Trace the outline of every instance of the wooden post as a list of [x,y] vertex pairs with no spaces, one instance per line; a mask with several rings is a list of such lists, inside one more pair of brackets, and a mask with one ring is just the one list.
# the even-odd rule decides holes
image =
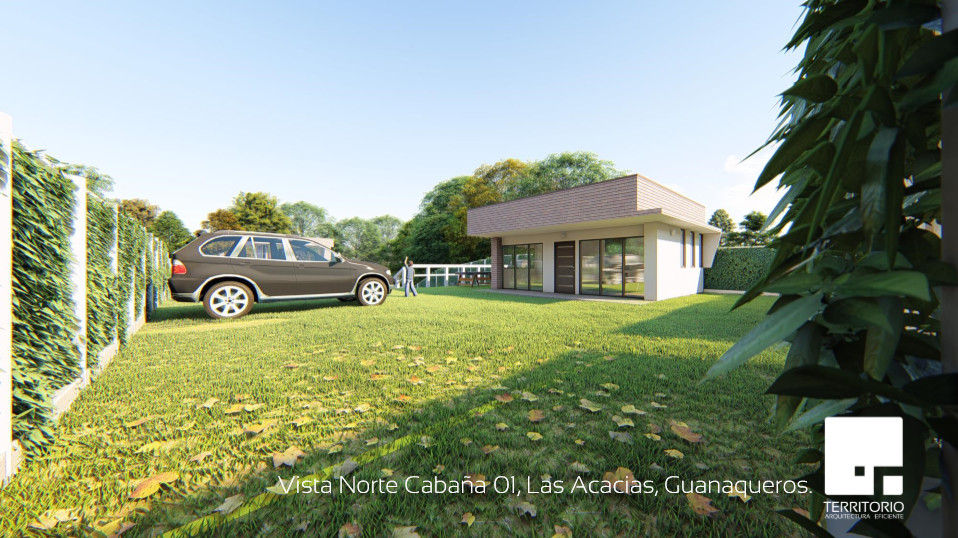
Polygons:
[[[942,217],[941,230],[942,260],[958,268],[958,105],[942,111]],[[941,300],[941,357],[944,372],[958,372],[958,286],[943,286]],[[943,476],[950,477],[950,484],[944,484],[941,509],[943,518],[942,535],[951,538],[958,537],[958,447],[944,442],[942,456]],[[958,0],[943,0],[941,5],[943,17],[943,32],[958,29]],[[952,408],[948,412],[958,420],[958,409]]]
[[0,112],[0,238],[0,244],[6,245],[0,248],[0,484],[5,484],[18,467],[21,455],[12,437],[12,288],[12,252],[13,246],[12,209],[13,183],[12,120],[10,116]]

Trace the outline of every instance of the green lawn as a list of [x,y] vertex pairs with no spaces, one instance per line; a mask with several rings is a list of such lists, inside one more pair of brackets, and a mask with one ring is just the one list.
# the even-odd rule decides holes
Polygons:
[[[383,306],[365,308],[333,301],[256,306],[250,316],[236,321],[210,321],[198,305],[168,305],[138,334],[62,420],[52,451],[27,463],[0,495],[0,522],[5,534],[21,533],[43,516],[67,519],[48,533],[84,533],[104,524],[136,524],[123,536],[146,536],[209,515],[228,498],[242,493],[245,504],[233,516],[268,499],[273,504],[205,531],[206,536],[289,535],[297,527],[309,535],[335,534],[347,522],[361,525],[364,537],[390,534],[395,527],[416,526],[422,535],[553,535],[556,526],[569,527],[575,535],[778,535],[798,533],[771,510],[805,503],[787,495],[754,496],[748,503],[720,494],[707,494],[718,511],[708,518],[693,512],[685,495],[535,493],[525,490],[526,475],[538,484],[544,474],[572,485],[577,475],[593,481],[622,466],[639,479],[660,481],[672,473],[686,479],[788,479],[804,473],[792,462],[799,436],[778,436],[766,422],[769,397],[761,395],[784,360],[782,351],[766,351],[753,363],[716,382],[697,384],[710,364],[766,312],[768,297],[730,313],[735,297],[703,295],[646,304],[563,301],[495,294],[481,289],[425,289],[416,300],[394,293]],[[300,494],[258,497],[278,479],[324,471],[349,459],[361,463],[350,476],[359,479],[431,477],[460,480],[466,475],[516,475],[521,491],[518,496],[491,492],[438,495],[390,494]],[[173,471],[178,475],[142,501],[130,497],[144,478]],[[273,455],[294,447],[302,450],[294,468],[274,469]],[[670,431],[670,420],[685,423],[704,440],[693,445]],[[476,518],[470,528],[460,522],[467,511]],[[595,405],[594,413],[580,406],[583,398]],[[630,438],[612,439],[608,432],[627,433]],[[668,448],[682,452],[682,460],[667,455]],[[534,423],[529,414],[537,409],[543,417]],[[612,417],[633,421],[619,428]],[[469,411],[485,405],[481,416]]]

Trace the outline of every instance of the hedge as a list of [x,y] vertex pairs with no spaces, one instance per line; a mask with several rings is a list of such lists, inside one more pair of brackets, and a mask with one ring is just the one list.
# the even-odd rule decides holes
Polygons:
[[28,452],[52,440],[51,409],[50,401],[53,393],[76,378],[80,371],[80,354],[74,338],[78,325],[74,312],[70,267],[72,255],[70,241],[75,203],[75,185],[57,166],[15,142],[13,146],[13,249],[12,253],[13,287],[13,384],[13,434]]
[[726,247],[717,249],[712,268],[705,268],[704,287],[708,289],[735,290],[747,290],[762,278],[773,259],[775,253],[774,249],[765,247]]

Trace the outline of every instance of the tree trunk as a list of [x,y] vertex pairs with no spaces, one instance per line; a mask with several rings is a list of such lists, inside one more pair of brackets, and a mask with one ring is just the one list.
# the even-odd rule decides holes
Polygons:
[[[958,195],[958,107],[953,106],[948,110],[942,110],[942,158],[943,164],[942,187],[942,260],[958,267]],[[944,286],[942,290],[941,333],[942,365],[945,372],[958,372],[958,286]],[[942,499],[943,536],[947,538],[958,538],[958,447],[944,442],[943,451],[943,477],[948,483],[944,484]],[[958,28],[958,0],[942,0],[943,32]],[[958,417],[958,411],[951,409],[951,415]]]

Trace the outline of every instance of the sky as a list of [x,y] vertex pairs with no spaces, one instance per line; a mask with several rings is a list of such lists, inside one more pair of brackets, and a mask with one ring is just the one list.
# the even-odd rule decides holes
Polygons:
[[801,14],[800,0],[545,2],[93,2],[3,1],[2,7],[0,109],[13,117],[15,136],[32,149],[42,149],[61,160],[95,166],[114,178],[116,198],[142,198],[177,213],[193,231],[210,211],[227,206],[239,191],[267,191],[285,202],[304,200],[326,208],[334,218],[391,214],[406,220],[415,214],[423,195],[441,180],[471,173],[477,166],[511,157],[533,161],[561,151],[588,150],[624,169],[653,178],[715,209],[724,207],[737,220],[753,208],[767,213],[779,198],[772,187],[748,197],[769,150],[743,163],[741,159],[763,144],[777,124],[778,94],[790,86],[799,54],[782,52]]

